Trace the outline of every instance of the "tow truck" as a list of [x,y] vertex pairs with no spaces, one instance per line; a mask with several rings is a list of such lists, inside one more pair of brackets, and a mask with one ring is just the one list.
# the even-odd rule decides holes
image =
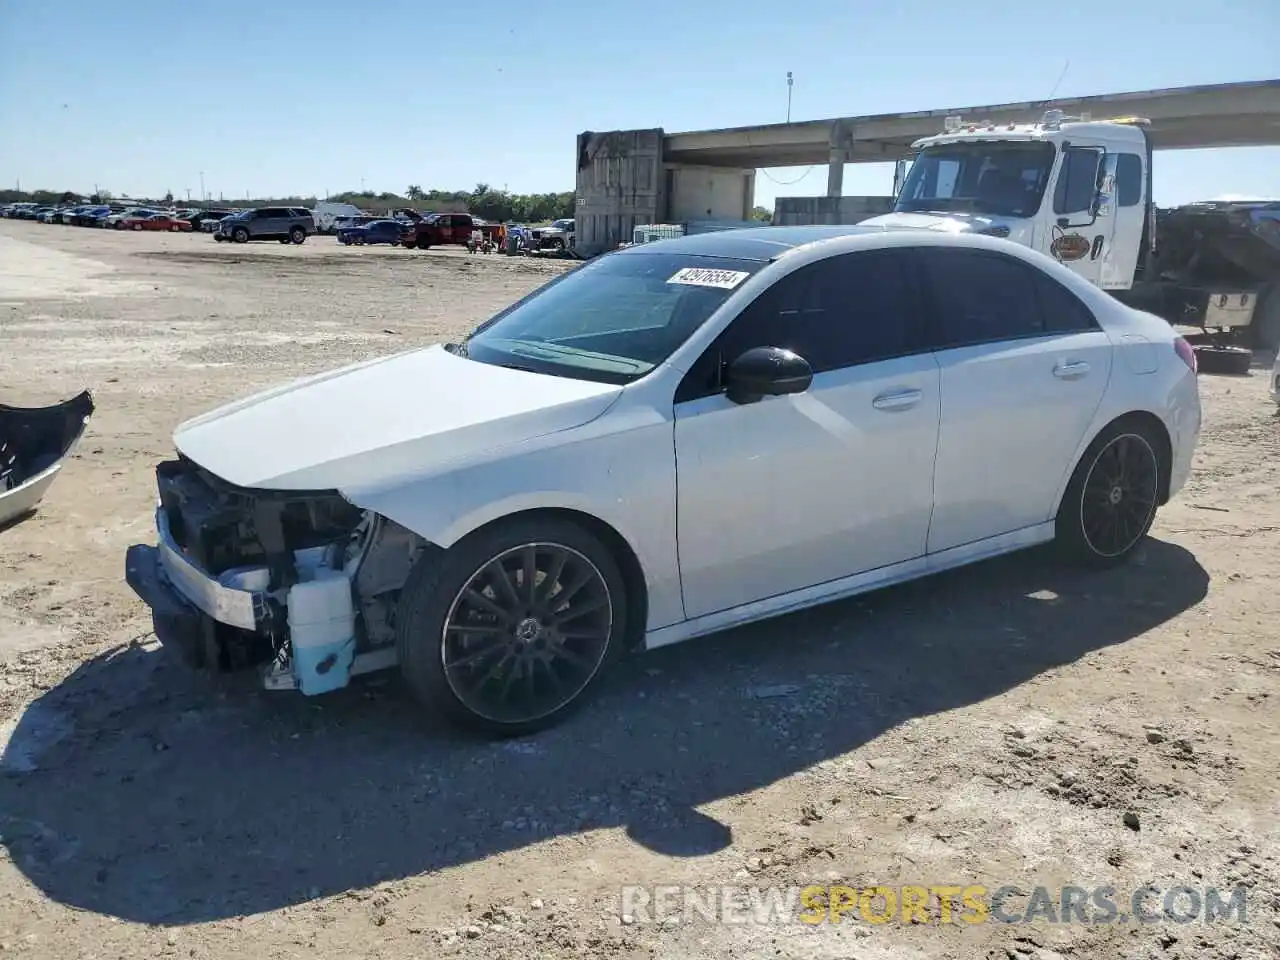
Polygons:
[[1201,328],[1192,338],[1204,370],[1247,372],[1253,348],[1280,348],[1280,201],[1212,201],[1159,210],[1152,199],[1153,150],[1149,120],[1135,116],[1098,120],[1050,109],[1034,124],[967,122],[961,117],[946,117],[943,132],[913,142],[914,158],[896,194],[893,212],[865,220],[864,224],[974,232],[1003,237],[1051,256],[1127,304],[1162,317],[1175,325]]

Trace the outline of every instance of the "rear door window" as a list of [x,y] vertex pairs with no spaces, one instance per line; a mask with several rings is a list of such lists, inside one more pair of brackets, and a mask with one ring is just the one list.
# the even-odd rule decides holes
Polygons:
[[931,304],[930,342],[935,350],[1039,336],[1047,332],[1038,304],[1035,271],[1029,266],[1013,258],[983,250],[930,247],[917,249]]

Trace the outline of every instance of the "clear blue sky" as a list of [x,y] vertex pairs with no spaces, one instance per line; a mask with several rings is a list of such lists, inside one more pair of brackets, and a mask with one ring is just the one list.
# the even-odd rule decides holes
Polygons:
[[[481,181],[522,193],[573,189],[575,136],[579,131],[661,126],[670,131],[782,121],[786,110],[785,71],[795,72],[793,120],[1047,98],[1069,59],[1058,96],[1280,77],[1280,0],[1129,0],[1091,5],[1023,2],[893,3],[862,0],[646,0],[436,2],[408,0],[0,0],[0,185],[89,191],[97,184],[118,194],[199,193],[201,170],[208,192],[230,198],[367,188],[400,192],[408,185],[468,190]],[[1280,148],[1162,153],[1157,160],[1155,198],[1164,205],[1229,194],[1280,197]],[[770,206],[775,196],[823,194],[826,168],[771,170],[757,177],[757,202]],[[845,194],[888,194],[892,169],[862,164],[846,168]]]

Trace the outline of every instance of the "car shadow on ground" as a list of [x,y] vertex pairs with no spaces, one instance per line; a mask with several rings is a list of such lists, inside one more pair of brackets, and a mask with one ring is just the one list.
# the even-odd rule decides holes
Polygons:
[[536,737],[496,744],[476,742],[424,721],[392,675],[314,701],[292,693],[255,692],[247,681],[223,683],[187,671],[169,651],[130,646],[84,665],[29,708],[11,739],[9,752],[26,762],[0,767],[0,831],[13,863],[49,897],[64,904],[133,921],[174,925],[269,911],[320,896],[462,864],[560,835],[623,826],[636,842],[673,856],[692,856],[722,849],[732,841],[730,828],[694,808],[768,785],[853,750],[907,720],[975,704],[1097,650],[1129,640],[1183,612],[1206,596],[1209,577],[1188,550],[1151,539],[1128,566],[1102,574],[1063,569],[1046,550],[1033,551],[632,658],[610,676],[599,696],[569,721]]

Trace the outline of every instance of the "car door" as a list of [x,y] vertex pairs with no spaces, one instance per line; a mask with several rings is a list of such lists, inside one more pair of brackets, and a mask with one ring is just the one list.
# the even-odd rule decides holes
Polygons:
[[1056,510],[1056,500],[1080,443],[1103,397],[1110,375],[1113,347],[1088,307],[1057,280],[1023,260],[993,251],[927,246],[917,250],[930,306],[929,334],[940,370],[941,420],[934,479],[934,504],[927,549],[933,553],[1050,521]]
[[1052,199],[1054,225],[1046,238],[1049,254],[1095,285],[1101,285],[1104,264],[1111,255],[1115,220],[1114,216],[1113,189],[1108,181],[1105,146],[1100,142],[1074,141],[1062,151]]
[[[883,250],[837,256],[802,266],[779,280],[735,318],[686,375],[675,396],[674,432],[677,466],[679,559],[686,616],[696,617],[921,556],[926,546],[939,415],[938,368],[924,344],[921,319],[905,253]],[[809,360],[815,373],[810,388],[802,394],[766,398],[739,405],[727,399],[722,387],[724,367],[745,350],[760,346],[785,346]]]
[[250,232],[253,237],[265,237],[273,235],[280,231],[281,222],[280,211],[273,208],[263,208],[255,211],[250,220]]

